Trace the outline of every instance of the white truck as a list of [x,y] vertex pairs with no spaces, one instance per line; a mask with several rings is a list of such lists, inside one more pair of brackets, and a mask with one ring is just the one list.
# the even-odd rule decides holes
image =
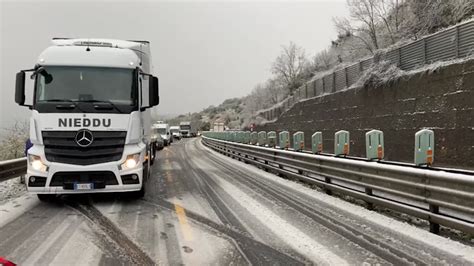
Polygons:
[[164,123],[160,123],[158,124],[154,124],[153,127],[154,127],[158,130],[157,131],[161,136],[164,142],[164,146],[166,146],[170,145],[173,141],[172,137],[171,136],[170,128],[169,124]]
[[[136,197],[142,197],[145,192],[145,182],[150,175],[151,153],[151,130],[150,108],[159,104],[158,78],[153,75],[149,42],[145,41],[129,41],[102,39],[78,39],[54,38],[51,46],[43,51],[32,69],[22,70],[16,75],[16,85],[15,100],[19,105],[30,107],[31,112],[29,137],[34,146],[28,150],[28,163],[26,180],[27,190],[37,194],[40,200],[50,200],[57,194],[93,193],[102,192],[128,192]],[[25,92],[25,75],[34,80],[34,86]],[[26,101],[25,93],[34,95],[30,100]]]
[[179,125],[181,136],[184,138],[192,137],[196,137],[197,133],[197,129],[195,125],[194,126],[192,122],[180,122],[180,125]]

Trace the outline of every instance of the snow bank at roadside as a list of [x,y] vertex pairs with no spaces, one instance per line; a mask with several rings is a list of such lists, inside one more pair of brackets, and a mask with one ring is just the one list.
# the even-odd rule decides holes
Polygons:
[[16,177],[3,182],[0,182],[0,204],[18,197],[26,193],[26,188],[24,184],[20,183],[20,177]]

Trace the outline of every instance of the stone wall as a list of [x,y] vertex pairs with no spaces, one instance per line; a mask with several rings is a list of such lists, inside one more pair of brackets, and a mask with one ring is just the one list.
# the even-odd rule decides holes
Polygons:
[[339,130],[349,130],[351,142],[350,155],[355,156],[365,157],[365,133],[372,129],[378,129],[384,131],[385,147],[385,160],[413,162],[414,150],[415,132],[426,127],[435,131],[435,166],[460,167],[474,169],[474,60],[454,64],[439,68],[434,71],[427,71],[405,76],[390,84],[379,87],[366,87],[347,90],[306,100],[295,105],[275,122],[259,126],[256,130],[275,131],[288,130],[292,133],[300,130],[305,132],[305,141],[307,149],[311,149],[310,142],[311,135],[316,131],[322,131],[324,140],[324,152],[333,153],[334,133]]

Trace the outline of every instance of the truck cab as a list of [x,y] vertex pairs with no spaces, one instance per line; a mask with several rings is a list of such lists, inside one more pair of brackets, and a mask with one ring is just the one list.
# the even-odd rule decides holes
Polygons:
[[194,128],[192,127],[192,123],[190,122],[180,122],[179,129],[180,127],[180,133],[183,138],[186,138],[193,137]]
[[[28,164],[26,182],[28,192],[37,193],[40,200],[47,200],[56,194],[67,194],[109,192],[130,192],[138,196],[143,196],[145,187],[144,183],[150,174],[151,148],[151,128],[150,109],[159,104],[158,79],[152,73],[150,49],[148,41],[130,41],[99,39],[73,39],[57,38],[52,40],[52,45],[42,52],[33,68],[17,72],[15,100],[20,106],[26,106],[31,109],[30,128],[29,138],[34,146],[28,150],[27,160]],[[25,78],[31,78],[34,84],[32,88],[25,88]],[[25,93],[34,95],[27,104]]]

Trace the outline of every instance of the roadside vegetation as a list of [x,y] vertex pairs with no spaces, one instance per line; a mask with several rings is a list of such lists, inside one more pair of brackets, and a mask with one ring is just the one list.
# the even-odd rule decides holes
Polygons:
[[[272,76],[267,80],[256,85],[250,94],[241,98],[228,99],[218,106],[210,106],[200,112],[178,116],[168,122],[190,120],[200,121],[205,129],[212,125],[214,121],[224,122],[229,128],[242,128],[247,127],[252,123],[259,123],[262,119],[255,115],[257,111],[274,106],[292,94],[298,88],[305,83],[314,78],[344,67],[359,60],[376,55],[384,50],[404,44],[458,23],[473,17],[474,13],[474,0],[346,0],[350,13],[349,17],[333,17],[333,26],[337,29],[338,35],[336,39],[331,41],[327,48],[311,56],[303,48],[292,42],[283,46],[280,54],[271,65]],[[376,69],[383,69],[381,75],[397,72],[396,67],[384,65],[372,67]],[[364,80],[373,80],[365,77]]]
[[27,122],[22,122],[16,121],[11,127],[5,128],[0,128],[0,161],[24,157],[25,144],[28,137],[29,127]]

